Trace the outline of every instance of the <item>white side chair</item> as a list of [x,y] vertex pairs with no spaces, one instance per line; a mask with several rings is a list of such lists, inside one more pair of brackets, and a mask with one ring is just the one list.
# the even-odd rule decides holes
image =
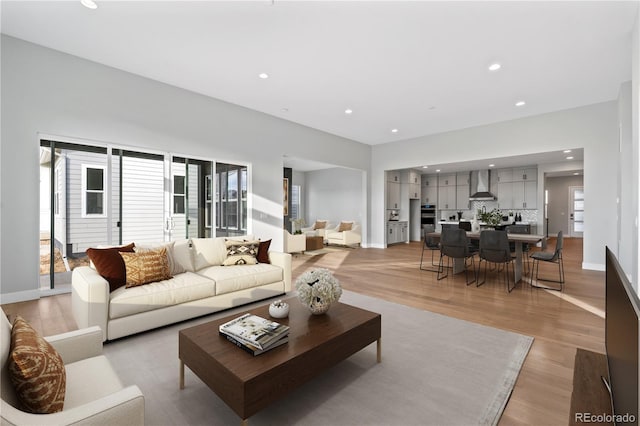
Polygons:
[[[310,227],[301,228],[303,233],[308,236],[322,236],[326,242],[326,235],[329,231],[333,231],[335,226],[330,221],[326,220],[318,220]],[[325,227],[323,228],[316,229],[315,224],[316,226],[317,222],[325,222]]]
[[284,230],[284,252],[287,253],[304,252],[306,249],[306,234],[291,234],[288,230]]
[[351,230],[339,231],[340,225],[333,230],[329,230],[326,237],[328,244],[332,244],[349,246],[357,244],[361,244],[361,228],[356,222],[352,221],[344,221],[341,223],[351,223]]
[[66,391],[63,411],[50,414],[33,414],[20,410],[14,390],[8,375],[8,359],[10,354],[11,332],[12,327],[3,311],[0,315],[0,350],[2,373],[0,411],[0,424],[5,425],[130,425],[144,425],[144,397],[137,385],[124,387],[108,361],[102,353],[102,330],[96,326],[44,338],[59,352],[65,365],[66,375]]

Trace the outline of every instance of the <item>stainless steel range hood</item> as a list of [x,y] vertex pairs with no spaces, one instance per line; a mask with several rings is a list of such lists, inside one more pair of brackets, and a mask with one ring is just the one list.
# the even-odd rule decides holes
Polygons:
[[494,201],[497,199],[490,191],[490,170],[480,170],[478,171],[473,171],[471,174],[471,187],[476,189],[474,193],[470,196],[469,201]]

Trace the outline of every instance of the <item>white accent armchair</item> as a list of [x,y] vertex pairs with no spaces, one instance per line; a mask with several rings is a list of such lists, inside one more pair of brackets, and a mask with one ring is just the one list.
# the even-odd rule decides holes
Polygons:
[[356,222],[352,221],[344,221],[341,223],[351,223],[351,230],[339,231],[340,225],[336,228],[328,231],[326,237],[328,244],[344,245],[348,246],[356,244],[361,244],[361,228]]
[[288,230],[284,230],[284,252],[287,253],[304,252],[306,249],[306,234],[291,234]]
[[0,315],[0,351],[2,372],[0,411],[0,425],[144,425],[144,397],[137,385],[124,387],[106,357],[102,354],[102,330],[97,326],[44,338],[58,351],[64,361],[66,373],[66,391],[63,411],[51,414],[33,414],[20,410],[14,390],[8,375],[8,360],[10,353],[11,325],[3,311]]
[[[322,236],[325,242],[326,240],[326,236],[328,232],[332,232],[335,227],[330,221],[326,220],[318,220],[310,227],[306,227],[301,229],[303,233],[308,236]],[[325,227],[320,229],[314,229],[316,222],[325,222]]]

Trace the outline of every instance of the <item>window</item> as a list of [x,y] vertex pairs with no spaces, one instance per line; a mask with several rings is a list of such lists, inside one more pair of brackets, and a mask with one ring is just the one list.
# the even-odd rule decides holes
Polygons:
[[186,210],[185,208],[186,204],[185,193],[186,195],[185,186],[185,176],[177,175],[173,175],[173,214],[185,214]]
[[293,219],[297,219],[301,218],[300,204],[301,190],[301,185],[292,185],[291,206],[291,210],[290,217]]
[[104,166],[96,166],[82,165],[82,189],[83,193],[82,202],[82,211],[84,217],[106,217],[105,204],[105,179],[106,175]]
[[247,230],[247,167],[239,165],[216,163],[216,175],[215,182],[216,198],[216,221],[217,235],[221,236],[232,235],[242,235]]

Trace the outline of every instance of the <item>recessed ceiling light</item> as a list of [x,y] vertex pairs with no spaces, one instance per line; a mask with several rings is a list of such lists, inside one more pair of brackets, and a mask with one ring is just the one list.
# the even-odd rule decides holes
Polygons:
[[501,67],[502,66],[498,63],[493,63],[487,68],[491,71],[496,71],[500,69]]
[[574,172],[573,175],[577,175],[576,176],[580,174],[579,172]]
[[426,166],[421,167],[425,169],[426,169],[429,167],[425,165]]
[[353,113],[354,112],[350,109],[347,109],[343,112],[348,115]]
[[98,7],[96,3],[92,0],[81,0],[81,4],[86,7],[93,10],[98,8],[96,7]]
[[438,169],[437,168],[436,172],[440,172],[442,170]]
[[564,153],[568,153],[573,152],[569,149],[563,151]]
[[270,76],[269,75],[265,73],[261,73],[257,76],[260,76],[258,77],[262,79],[266,79]]
[[396,128],[392,129],[391,130],[392,133],[397,133],[398,131],[398,129]]
[[517,107],[523,106],[525,105],[525,101],[519,101],[515,103],[515,106],[519,106]]
[[496,165],[494,164],[489,164],[489,167],[493,167]]
[[567,156],[566,158],[567,160],[571,160],[575,158],[572,156]]

